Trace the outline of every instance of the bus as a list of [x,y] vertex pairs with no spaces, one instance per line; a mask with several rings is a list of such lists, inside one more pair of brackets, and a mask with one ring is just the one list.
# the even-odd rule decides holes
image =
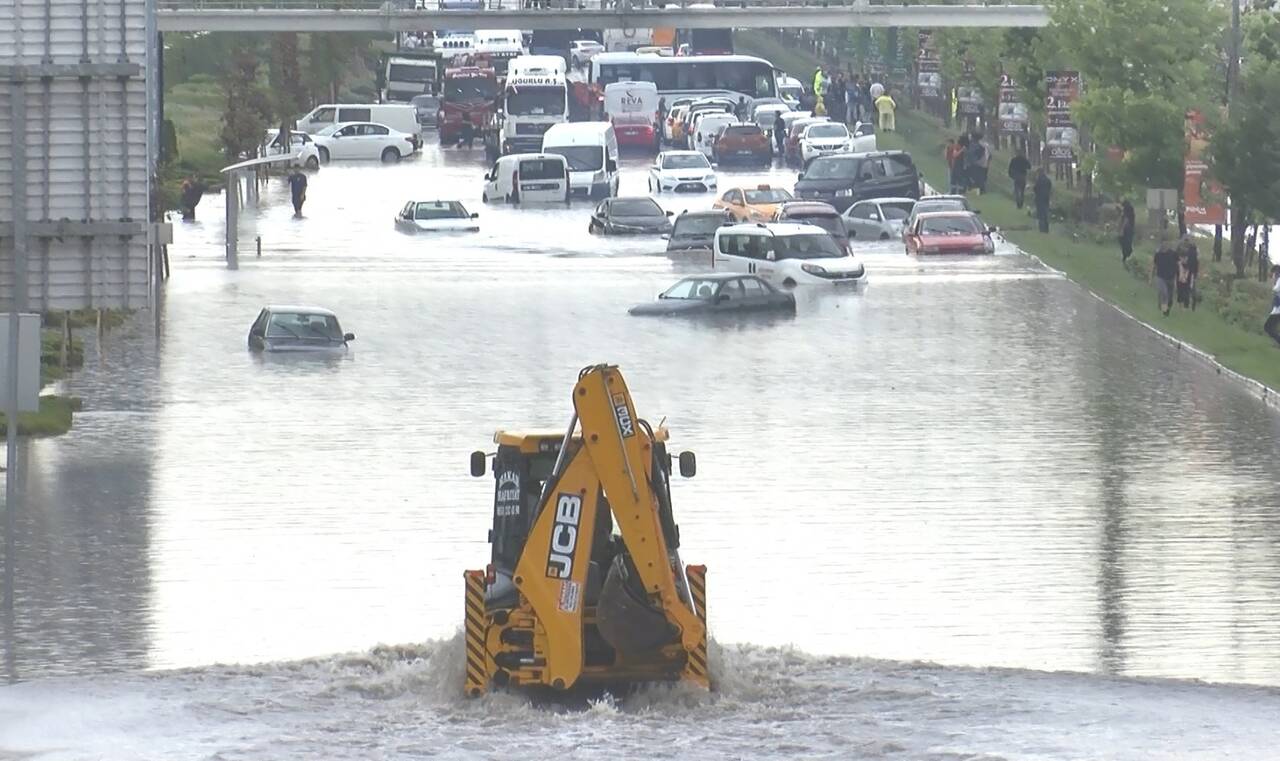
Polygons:
[[751,56],[739,55],[664,57],[631,53],[600,53],[591,60],[589,85],[602,97],[605,86],[620,81],[644,81],[656,84],[659,96],[669,101],[678,96],[726,95],[735,99],[739,96],[753,99],[778,98],[774,67],[769,61]]

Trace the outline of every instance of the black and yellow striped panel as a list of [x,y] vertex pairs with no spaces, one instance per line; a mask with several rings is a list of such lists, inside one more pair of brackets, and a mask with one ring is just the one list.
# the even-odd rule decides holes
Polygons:
[[465,694],[470,697],[477,697],[485,692],[487,685],[485,647],[484,576],[483,571],[466,571],[464,575],[466,581],[464,630],[466,666]]
[[[705,626],[707,622],[705,582],[706,567],[702,565],[687,565],[686,570],[690,594],[697,614]],[[703,637],[699,645],[689,652],[686,668],[690,677],[706,686],[709,679],[707,657],[707,635],[704,628]]]

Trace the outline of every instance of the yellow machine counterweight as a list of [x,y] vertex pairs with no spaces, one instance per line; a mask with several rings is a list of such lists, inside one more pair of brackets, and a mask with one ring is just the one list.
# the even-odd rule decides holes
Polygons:
[[[679,531],[672,514],[670,487],[672,459],[666,450],[666,428],[653,429],[636,415],[631,397],[618,367],[598,364],[582,370],[573,392],[574,414],[564,434],[497,432],[493,466],[495,485],[490,565],[484,570],[465,571],[466,695],[477,696],[494,686],[547,687],[563,691],[582,685],[622,686],[653,681],[685,681],[708,687],[705,566],[683,565],[679,555]],[[472,475],[484,475],[489,456],[475,451],[471,463]],[[697,468],[691,452],[679,456],[679,471],[688,478]]]

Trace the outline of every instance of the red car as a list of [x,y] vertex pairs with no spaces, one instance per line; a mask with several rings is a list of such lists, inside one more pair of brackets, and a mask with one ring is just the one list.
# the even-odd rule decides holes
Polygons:
[[988,229],[973,212],[927,212],[918,216],[912,226],[904,235],[907,255],[949,254],[954,255],[984,255],[994,253],[994,243]]
[[728,125],[719,135],[713,146],[713,154],[718,164],[725,166],[735,163],[769,167],[772,162],[772,147],[768,138],[760,127],[754,124]]

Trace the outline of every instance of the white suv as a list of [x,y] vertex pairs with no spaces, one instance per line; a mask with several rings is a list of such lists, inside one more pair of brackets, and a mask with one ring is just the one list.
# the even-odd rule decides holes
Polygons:
[[831,236],[821,228],[809,224],[775,223],[769,224],[757,223],[721,227],[715,232],[713,268],[755,274],[773,284],[788,287],[805,284],[855,285],[865,279],[865,267],[855,255],[844,252]]
[[604,46],[599,42],[592,40],[576,40],[571,43],[570,51],[571,55],[572,63],[575,67],[580,67],[589,63],[594,56],[604,51]]

